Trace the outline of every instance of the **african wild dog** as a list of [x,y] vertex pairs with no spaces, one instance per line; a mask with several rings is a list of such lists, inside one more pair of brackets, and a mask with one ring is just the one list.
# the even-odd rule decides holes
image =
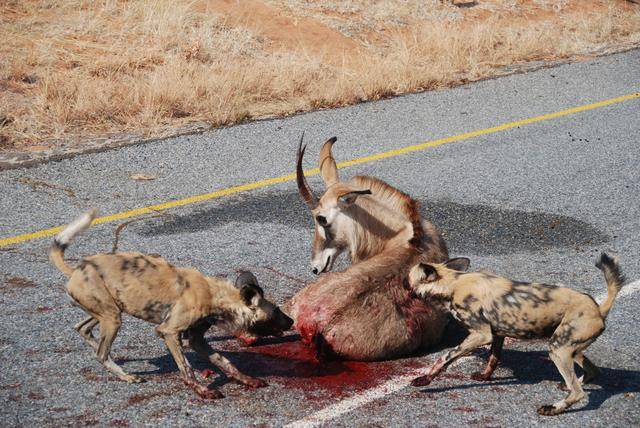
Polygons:
[[[418,203],[406,194],[373,177],[356,177],[347,182],[339,181],[337,167],[331,152],[335,137],[324,143],[320,157],[320,171],[328,189],[319,200],[313,195],[304,177],[302,162],[305,149],[299,141],[296,171],[299,192],[311,210],[316,225],[312,254],[314,273],[324,273],[316,281],[297,293],[290,302],[290,314],[294,319],[304,341],[315,346],[319,355],[358,360],[377,360],[398,357],[438,343],[449,318],[446,311],[413,295],[407,281],[409,269],[417,262],[441,262],[448,258],[447,248],[435,227],[420,217]],[[337,256],[344,250],[349,250],[353,264],[343,272],[329,272]]]
[[[616,260],[602,252],[595,265],[603,271],[608,290],[607,299],[599,306],[591,296],[565,287],[544,284],[515,282],[489,273],[463,273],[468,267],[468,259],[461,258],[453,259],[443,264],[419,264],[413,267],[410,273],[410,284],[419,296],[444,303],[456,318],[469,329],[470,333],[462,344],[448,352],[434,363],[427,375],[413,380],[413,386],[427,386],[440,372],[445,370],[453,361],[480,346],[491,344],[491,354],[485,371],[473,377],[478,380],[488,380],[497,365],[505,336],[522,339],[541,338],[550,338],[550,357],[560,372],[570,392],[568,396],[552,405],[541,406],[537,411],[542,415],[557,415],[586,396],[581,386],[595,377],[600,371],[584,354],[584,350],[605,330],[605,320],[624,281],[624,277]],[[574,370],[574,361],[584,369],[584,376],[578,380]]]
[[[127,373],[110,358],[110,349],[121,325],[121,313],[123,312],[158,325],[155,331],[165,342],[178,367],[184,382],[203,398],[219,398],[223,395],[217,390],[208,388],[197,381],[193,371],[183,352],[182,339],[186,340],[199,355],[219,368],[229,377],[251,387],[266,386],[264,381],[244,375],[224,357],[213,351],[204,338],[205,333],[212,324],[234,334],[247,331],[251,334],[261,336],[281,334],[292,326],[293,320],[287,316],[275,305],[266,299],[253,274],[246,272],[239,275],[236,281],[237,288],[226,279],[205,276],[192,268],[177,268],[158,256],[135,253],[98,254],[84,258],[75,269],[64,261],[64,251],[75,236],[88,228],[96,214],[94,210],[81,216],[55,237],[49,256],[54,265],[70,279],[65,287],[72,300],[90,316],[76,325],[75,329],[96,352],[97,357],[108,370],[127,382],[141,382],[143,378]],[[93,336],[92,331],[98,323],[100,328],[99,341]]]

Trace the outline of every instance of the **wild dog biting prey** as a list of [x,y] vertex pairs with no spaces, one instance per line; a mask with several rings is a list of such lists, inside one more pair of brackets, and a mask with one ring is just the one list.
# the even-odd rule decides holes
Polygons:
[[[206,332],[213,324],[230,333],[239,335],[245,332],[257,336],[280,335],[292,326],[293,320],[266,298],[254,275],[249,272],[240,273],[235,285],[226,279],[205,276],[195,269],[175,267],[159,256],[136,253],[119,253],[99,254],[83,258],[77,267],[71,267],[64,259],[64,251],[75,237],[89,227],[96,211],[91,211],[82,215],[56,236],[49,254],[54,265],[69,278],[65,288],[74,303],[88,314],[87,318],[75,325],[75,329],[96,352],[97,357],[107,370],[127,382],[142,382],[143,378],[127,373],[110,358],[111,347],[121,325],[122,312],[158,325],[155,331],[164,341],[176,363],[184,382],[203,398],[222,398],[221,392],[199,383],[183,351],[183,339],[202,358],[216,366],[230,378],[251,387],[261,387],[266,385],[265,381],[242,374],[232,363],[212,349],[204,338]],[[99,324],[100,338],[93,337],[92,331]]]
[[[448,318],[445,310],[419,298],[412,293],[407,280],[409,270],[416,262],[442,262],[448,259],[447,248],[440,234],[432,224],[420,217],[417,201],[386,183],[373,177],[357,176],[348,181],[340,181],[332,149],[336,139],[332,138],[325,142],[320,153],[320,172],[326,187],[325,193],[319,199],[314,195],[305,178],[302,165],[305,150],[301,139],[298,148],[296,170],[297,185],[301,196],[309,208],[313,218],[315,231],[312,247],[312,273],[321,275],[318,280],[298,292],[290,302],[290,315],[296,320],[296,327],[307,344],[315,346],[319,356],[369,361],[398,357],[439,342]],[[352,265],[343,272],[330,272],[336,259],[343,252],[349,252]]]
[[[470,334],[460,345],[449,351],[432,365],[427,375],[413,380],[413,386],[426,386],[455,360],[481,346],[491,344],[491,354],[485,371],[473,378],[480,380],[488,380],[498,364],[504,338],[509,337],[521,339],[550,338],[550,356],[563,378],[569,391],[568,396],[552,405],[545,405],[537,408],[540,415],[558,415],[586,396],[581,386],[598,375],[599,370],[584,354],[585,349],[601,335],[605,328],[605,320],[625,280],[616,259],[602,252],[595,264],[603,273],[607,284],[608,296],[599,306],[591,296],[562,286],[517,282],[485,272],[464,273],[469,263],[468,259],[458,258],[439,264],[420,263],[412,268],[409,278],[411,286],[417,294],[429,300],[442,302],[461,323],[469,329]],[[574,370],[574,361],[583,369],[584,375],[578,379]]]

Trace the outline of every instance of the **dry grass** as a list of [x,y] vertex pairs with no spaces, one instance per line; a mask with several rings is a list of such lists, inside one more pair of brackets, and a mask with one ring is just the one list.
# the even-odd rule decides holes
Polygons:
[[[508,0],[480,1],[477,7],[463,8],[428,1],[396,0],[372,1],[263,1],[264,6],[280,12],[293,22],[303,18],[316,21],[327,33],[318,35],[317,44],[275,45],[278,34],[263,28],[248,15],[231,19],[206,1],[180,2],[165,0],[115,1],[70,0],[66,1],[0,0],[0,70],[0,148],[29,149],[57,138],[72,141],[121,131],[142,131],[148,135],[200,120],[220,126],[267,115],[278,115],[324,107],[338,106],[390,95],[449,86],[491,75],[504,65],[537,59],[568,58],[604,47],[640,43],[640,8],[616,1],[573,2],[579,5],[569,8],[569,2],[544,0],[524,1]],[[335,41],[347,38],[354,43],[340,47]]]

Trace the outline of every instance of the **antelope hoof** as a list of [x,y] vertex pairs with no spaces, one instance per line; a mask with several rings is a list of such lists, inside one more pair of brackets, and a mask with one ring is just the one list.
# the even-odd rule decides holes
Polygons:
[[432,379],[431,377],[427,375],[428,376],[422,376],[414,379],[411,383],[412,386],[418,387],[427,386],[431,383]]

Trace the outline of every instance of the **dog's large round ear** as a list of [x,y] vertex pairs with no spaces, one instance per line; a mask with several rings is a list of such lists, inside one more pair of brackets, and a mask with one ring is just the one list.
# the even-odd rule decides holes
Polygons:
[[262,289],[258,286],[250,284],[248,285],[244,285],[240,290],[240,295],[244,303],[248,306],[256,306],[259,304],[260,300],[263,296]]
[[241,288],[245,285],[254,285],[259,287],[259,283],[257,279],[254,274],[248,271],[241,271],[236,279],[235,284],[237,288]]
[[439,276],[436,269],[433,265],[426,263],[420,263],[417,267],[419,272],[418,277],[414,278],[419,282],[433,282],[439,279]]
[[257,278],[250,272],[246,271],[247,272],[241,272],[238,276],[235,283],[236,287],[240,288],[240,294],[244,302],[248,305],[256,305],[259,299],[263,297],[264,293],[262,289],[259,285]]
[[460,258],[456,258],[448,260],[445,264],[446,267],[453,270],[462,272],[466,272],[468,269],[470,265],[470,259],[469,259],[465,257],[458,257]]
[[439,279],[439,276],[437,271],[435,267],[429,264],[423,264],[422,266],[424,274],[425,274],[425,279],[427,282],[431,282],[435,281]]

